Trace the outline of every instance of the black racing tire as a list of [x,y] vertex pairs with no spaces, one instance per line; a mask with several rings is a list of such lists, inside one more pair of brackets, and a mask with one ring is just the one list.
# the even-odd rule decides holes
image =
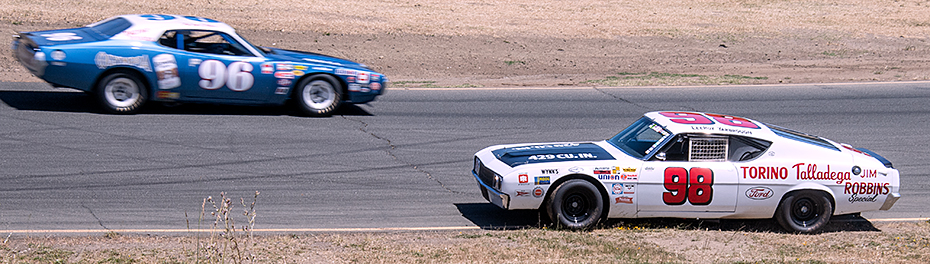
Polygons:
[[556,228],[562,228],[574,230],[581,230],[593,228],[601,219],[604,212],[604,203],[603,198],[600,192],[594,185],[587,181],[582,179],[571,179],[550,190],[548,202],[546,205],[546,211],[549,217]]
[[819,233],[822,229],[829,221],[832,215],[834,208],[831,200],[828,195],[820,191],[806,190],[791,192],[784,197],[776,210],[775,219],[783,228],[790,232],[809,234]]
[[115,72],[106,76],[97,84],[96,95],[102,106],[107,112],[115,114],[136,114],[147,101],[148,97],[148,90],[145,84],[134,74],[123,72]]
[[296,104],[300,111],[309,116],[320,117],[330,116],[338,109],[341,104],[342,98],[342,90],[338,82],[334,77],[327,75],[315,75],[301,80],[298,84],[295,91],[294,97]]

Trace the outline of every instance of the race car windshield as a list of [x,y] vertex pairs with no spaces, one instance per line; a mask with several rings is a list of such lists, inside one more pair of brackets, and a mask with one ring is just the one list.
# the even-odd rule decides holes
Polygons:
[[647,118],[643,117],[607,141],[615,146],[629,155],[638,158],[643,158],[665,140],[671,134],[662,127],[651,120]]

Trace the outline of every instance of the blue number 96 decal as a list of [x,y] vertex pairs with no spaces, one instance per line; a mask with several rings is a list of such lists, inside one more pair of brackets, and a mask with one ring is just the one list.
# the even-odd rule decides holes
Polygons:
[[215,23],[220,22],[215,20],[207,18],[192,16],[185,16],[185,18],[193,21],[202,22],[206,22]]
[[146,14],[148,15],[141,15],[141,17],[148,19],[146,20],[160,21],[171,20],[175,19],[175,17],[168,15],[150,14]]

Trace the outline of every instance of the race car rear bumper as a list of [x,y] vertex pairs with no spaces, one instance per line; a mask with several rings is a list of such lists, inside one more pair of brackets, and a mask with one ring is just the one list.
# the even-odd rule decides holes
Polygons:
[[508,209],[510,201],[509,195],[500,192],[496,190],[490,186],[484,183],[481,179],[477,174],[473,172],[473,175],[476,179],[481,189],[483,194],[486,194],[485,198],[490,202],[504,209]]
[[902,196],[898,193],[890,193],[886,199],[880,210],[889,210],[898,199]]

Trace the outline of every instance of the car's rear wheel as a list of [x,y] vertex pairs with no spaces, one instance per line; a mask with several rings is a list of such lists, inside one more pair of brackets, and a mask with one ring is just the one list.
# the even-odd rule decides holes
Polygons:
[[789,231],[797,233],[816,233],[820,232],[830,219],[833,211],[833,205],[831,200],[824,192],[809,190],[802,190],[787,194],[782,200],[776,212],[775,218],[782,227]]
[[133,114],[139,111],[147,99],[147,92],[145,84],[139,78],[132,74],[121,72],[117,72],[109,75],[102,79],[97,88],[97,94],[103,108],[108,112],[116,114]]
[[301,111],[306,114],[312,116],[330,116],[340,106],[342,98],[341,89],[339,89],[338,83],[333,77],[326,75],[316,75],[302,80],[298,85],[296,93],[297,104]]
[[565,228],[574,230],[587,229],[591,228],[599,222],[604,211],[604,204],[602,196],[596,187],[586,180],[580,179],[571,179],[559,185],[550,191],[550,195],[546,209],[547,213],[554,224],[559,228]]

